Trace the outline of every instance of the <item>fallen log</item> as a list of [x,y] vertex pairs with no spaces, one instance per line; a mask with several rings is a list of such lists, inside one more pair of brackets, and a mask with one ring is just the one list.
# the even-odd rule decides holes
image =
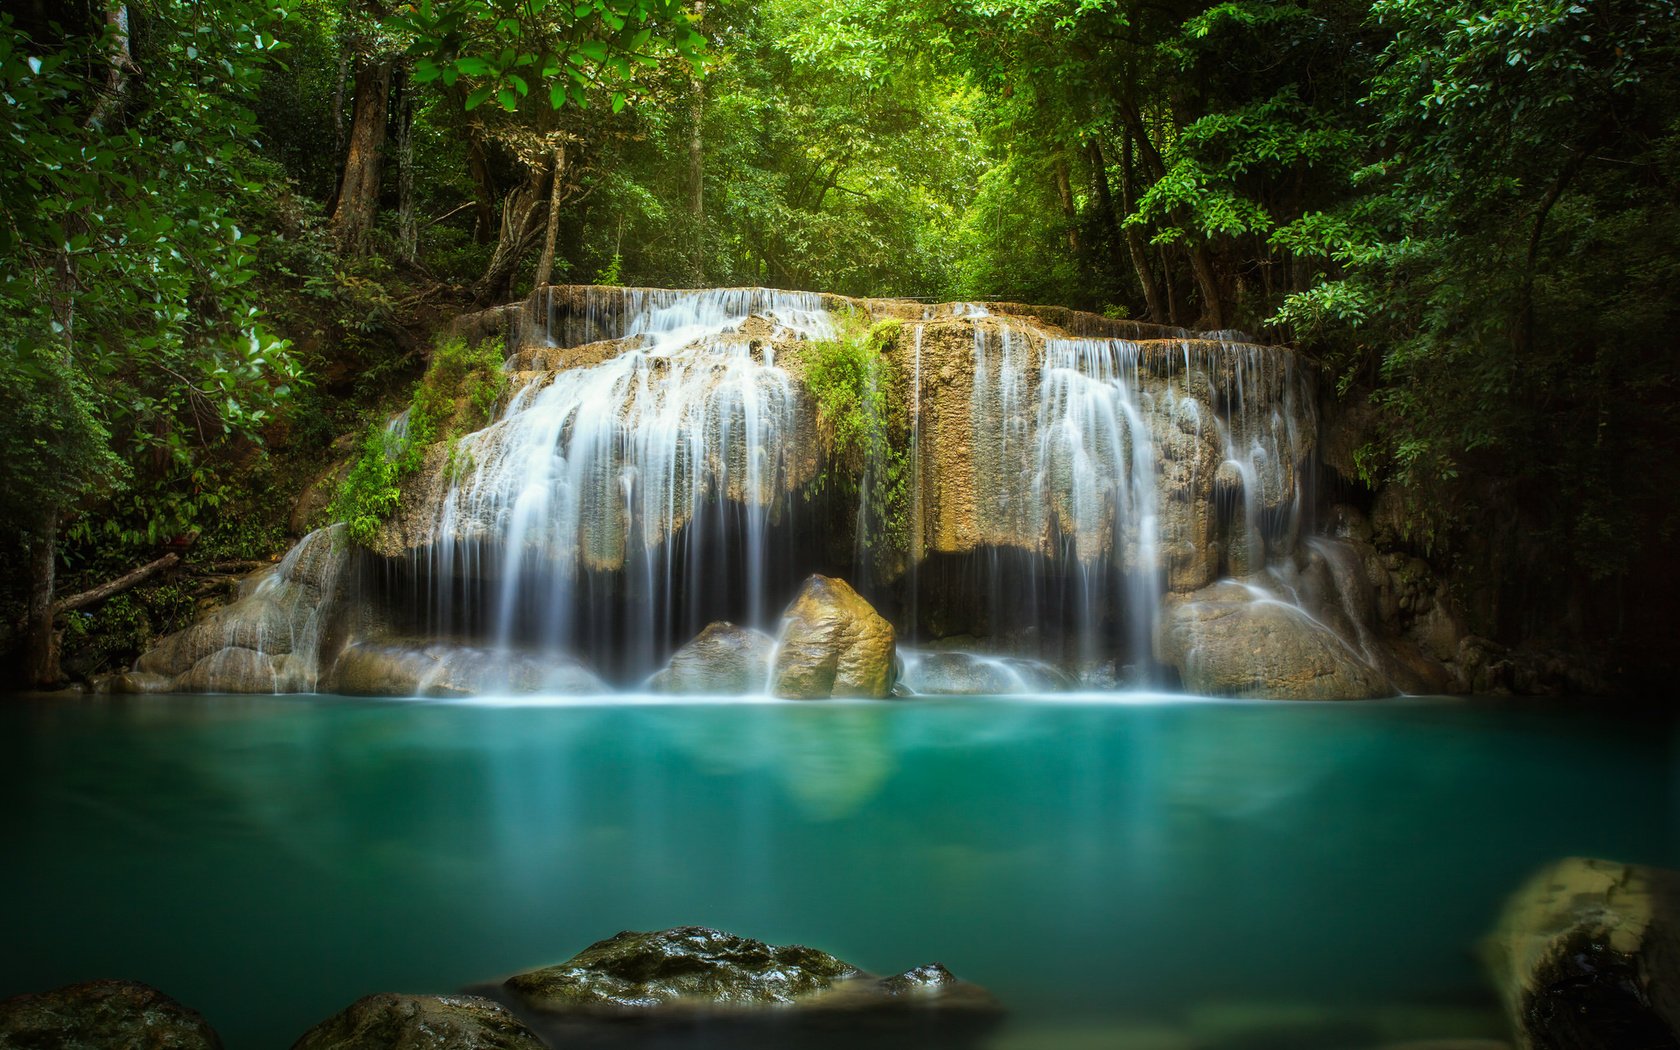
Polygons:
[[80,593],[59,599],[54,603],[53,612],[55,616],[97,603],[133,587],[158,573],[174,566],[180,562],[180,554],[171,552],[114,580]]

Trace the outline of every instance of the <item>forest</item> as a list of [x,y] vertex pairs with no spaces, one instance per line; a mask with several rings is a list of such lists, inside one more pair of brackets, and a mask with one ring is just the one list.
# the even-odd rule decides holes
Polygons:
[[1448,578],[1480,636],[1586,652],[1632,679],[1670,669],[1680,503],[1680,360],[1680,23],[1669,0],[1163,0],[578,0],[22,0],[1,13],[0,432],[0,631],[10,681],[48,686],[117,667],[192,619],[214,588],[286,549],[291,503],[312,474],[403,405],[434,359],[433,335],[449,318],[554,285],[781,288],[863,297],[1047,304],[1293,348],[1317,370],[1325,468],[1315,483],[1385,522],[1395,546]]

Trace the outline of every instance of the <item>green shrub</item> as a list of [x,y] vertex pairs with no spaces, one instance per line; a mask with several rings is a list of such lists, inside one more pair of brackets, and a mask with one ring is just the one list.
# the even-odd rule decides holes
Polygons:
[[[423,377],[415,386],[405,418],[400,425],[378,421],[370,425],[362,441],[361,452],[342,483],[329,510],[332,517],[345,522],[352,541],[368,546],[401,504],[401,482],[418,471],[424,463],[427,450],[439,441],[453,442],[462,435],[488,423],[507,383],[499,344],[493,339],[471,346],[456,338],[439,344]],[[452,447],[447,470],[452,476],[460,464]]]

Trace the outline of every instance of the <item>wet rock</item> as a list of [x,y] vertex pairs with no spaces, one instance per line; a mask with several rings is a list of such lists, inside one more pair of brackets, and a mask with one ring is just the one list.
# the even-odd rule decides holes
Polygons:
[[905,695],[1006,695],[1063,691],[1075,688],[1077,684],[1073,677],[1052,665],[1036,660],[953,651],[904,653],[904,669],[898,683]]
[[1361,699],[1392,695],[1394,691],[1380,673],[1367,664],[1348,642],[1295,606],[1258,596],[1242,585],[1225,582],[1168,603],[1158,629],[1155,646],[1157,659],[1176,668],[1187,691],[1220,696],[1280,699]]
[[830,697],[887,697],[892,690],[895,667],[895,637],[893,627],[844,581],[815,574],[808,578],[785,612],[772,677],[775,695],[809,700]]
[[572,695],[606,692],[605,684],[578,661],[561,655],[540,656],[438,641],[362,642],[350,645],[336,662],[330,679],[333,692],[364,696],[462,697],[491,694],[548,692]]
[[203,1017],[154,988],[137,982],[116,980],[96,980],[41,993],[19,995],[0,1002],[0,1050],[218,1050],[223,1042]]
[[420,996],[385,993],[365,997],[312,1029],[294,1044],[292,1050],[542,1050],[542,1041],[503,1006],[489,999],[473,996]]
[[624,932],[593,944],[565,963],[513,976],[502,985],[520,1005],[539,1011],[612,1010],[643,1011],[662,1006],[741,1007],[786,1004],[830,987],[836,979],[861,976],[860,969],[824,952],[802,946],[779,946],[702,927],[680,927],[654,932]]
[[1567,858],[1542,869],[1509,899],[1496,931],[1485,944],[1489,966],[1523,1050],[1612,1050],[1635,1047],[1680,1047],[1680,872],[1595,859]]
[[681,927],[656,932],[625,932],[592,945],[567,962],[511,977],[497,988],[553,1045],[587,1044],[603,1025],[680,1026],[681,1031],[705,1035],[657,1044],[678,1046],[931,1047],[969,1046],[1001,1018],[1002,1008],[986,990],[957,978],[936,962],[882,980],[822,951],[802,946],[778,946],[701,927]]
[[222,649],[203,658],[174,680],[172,689],[182,692],[231,693],[241,694],[276,692],[277,680],[273,658],[255,650],[236,646]]
[[764,632],[722,621],[710,624],[672,656],[667,666],[649,679],[648,688],[654,692],[689,694],[737,694],[762,692],[767,683],[776,641]]

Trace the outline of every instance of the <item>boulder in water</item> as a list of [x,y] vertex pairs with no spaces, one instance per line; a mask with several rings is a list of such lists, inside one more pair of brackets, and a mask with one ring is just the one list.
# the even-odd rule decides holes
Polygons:
[[408,641],[390,642],[364,641],[349,646],[340,657],[332,672],[333,691],[352,695],[393,696],[465,697],[485,694],[550,692],[565,694],[591,694],[605,691],[606,685],[579,662],[566,656],[537,656],[445,642]]
[[665,668],[655,674],[648,682],[648,689],[660,693],[733,695],[762,692],[767,682],[776,642],[766,633],[719,620],[709,625],[673,655]]
[[892,690],[895,670],[895,637],[893,627],[845,581],[819,575],[809,577],[785,612],[772,676],[773,692],[780,697],[807,699],[834,697],[887,697]]
[[500,1004],[477,996],[404,995],[385,993],[365,997],[311,1029],[294,1044],[292,1050],[543,1050],[541,1040]]
[[1623,1047],[1680,1047],[1680,872],[1587,858],[1568,858],[1551,864],[1534,875],[1508,902],[1498,928],[1485,945],[1489,964],[1521,1046],[1527,1050],[1615,1050]]
[[731,1008],[787,1004],[829,988],[835,980],[863,975],[860,969],[824,952],[802,946],[777,946],[711,929],[691,926],[648,932],[626,931],[591,945],[565,963],[512,976],[501,985],[522,1006],[543,1012],[595,1011],[647,1011],[658,1007]]
[[183,692],[245,693],[273,693],[278,691],[275,659],[262,652],[239,646],[228,646],[202,658],[174,680],[173,689]]
[[1241,584],[1224,581],[1171,602],[1164,612],[1156,637],[1156,659],[1177,669],[1186,690],[1207,695],[1273,699],[1367,699],[1395,694],[1388,682],[1336,633],[1295,606],[1260,594]]
[[904,669],[897,685],[908,695],[1007,695],[1063,691],[1075,688],[1076,682],[1070,675],[1051,665],[1038,660],[955,651],[905,653]]
[[152,987],[134,981],[98,980],[63,987],[49,992],[19,995],[0,1002],[0,1049],[11,1050],[50,1048],[69,1050],[221,1050],[221,1039],[202,1016]]
[[554,1045],[585,1045],[598,1026],[634,1022],[641,1026],[666,1024],[686,1033],[704,1032],[708,1037],[677,1043],[684,1046],[787,1045],[815,1048],[868,1046],[904,1048],[972,1046],[1003,1014],[999,1003],[984,989],[958,979],[936,962],[881,979],[823,951],[801,946],[779,946],[702,927],[681,927],[655,932],[625,932],[592,945],[563,964],[516,975],[496,988]]

